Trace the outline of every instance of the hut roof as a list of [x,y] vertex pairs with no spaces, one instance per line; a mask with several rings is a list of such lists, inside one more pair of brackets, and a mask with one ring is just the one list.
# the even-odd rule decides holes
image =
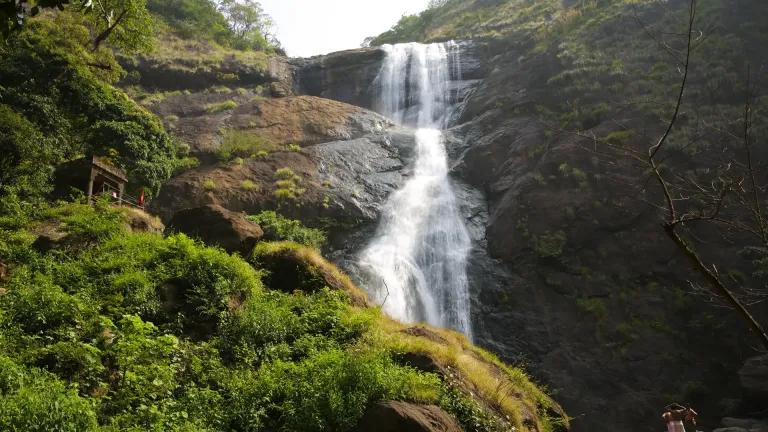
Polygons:
[[92,166],[96,167],[116,177],[126,183],[128,182],[128,178],[127,173],[123,170],[115,166],[106,158],[98,156],[93,156],[92,161]]

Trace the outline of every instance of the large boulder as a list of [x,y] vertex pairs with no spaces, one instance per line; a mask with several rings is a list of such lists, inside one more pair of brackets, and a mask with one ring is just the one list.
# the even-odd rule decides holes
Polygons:
[[166,230],[168,232],[182,232],[193,237],[198,238],[208,244],[218,246],[231,253],[238,252],[246,255],[263,236],[263,232],[258,225],[247,220],[243,214],[237,213],[217,205],[207,205],[200,207],[182,210],[176,213],[170,222]]
[[395,401],[386,401],[377,403],[367,409],[364,415],[358,424],[356,431],[363,432],[462,432],[461,428],[456,420],[440,408],[433,405],[424,405]]
[[743,389],[748,396],[768,397],[768,355],[762,355],[748,359],[739,371],[740,382]]
[[714,430],[714,432],[739,432],[743,431],[752,432],[768,432],[768,420],[760,420],[748,418],[737,418],[727,417],[722,419],[723,428]]
[[[385,118],[371,111],[334,101],[313,97],[288,97],[243,103],[223,118],[211,122],[195,121],[193,111],[185,118],[179,117],[177,127],[191,144],[193,153],[202,159],[202,165],[177,176],[164,185],[159,196],[150,203],[150,209],[167,223],[179,210],[215,204],[233,211],[255,214],[266,209],[279,209],[282,214],[298,219],[311,226],[321,226],[328,231],[330,245],[348,250],[350,229],[375,222],[386,197],[401,185],[406,164],[414,146],[414,136],[411,130],[394,126]],[[214,158],[222,127],[259,137],[273,144],[272,150],[255,156],[224,162]],[[287,199],[280,196],[279,172],[287,172],[296,182],[296,195]],[[345,239],[336,241],[337,233]]]

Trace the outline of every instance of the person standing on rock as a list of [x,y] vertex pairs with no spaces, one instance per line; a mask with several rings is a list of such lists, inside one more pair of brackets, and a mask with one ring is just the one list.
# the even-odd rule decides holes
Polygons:
[[692,408],[688,408],[676,403],[674,403],[665,407],[665,411],[662,417],[667,426],[667,432],[685,432],[684,421],[691,422],[695,427],[698,414]]

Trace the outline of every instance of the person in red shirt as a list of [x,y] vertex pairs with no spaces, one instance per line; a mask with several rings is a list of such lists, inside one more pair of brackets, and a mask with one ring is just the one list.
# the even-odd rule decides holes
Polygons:
[[698,413],[691,408],[687,408],[677,403],[674,403],[665,407],[665,411],[662,417],[667,426],[667,432],[685,432],[684,422],[689,422],[695,426]]

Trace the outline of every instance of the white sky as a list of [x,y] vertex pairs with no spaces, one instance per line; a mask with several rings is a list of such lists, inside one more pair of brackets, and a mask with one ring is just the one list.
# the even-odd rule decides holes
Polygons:
[[259,0],[266,12],[273,17],[277,27],[279,39],[290,56],[305,57],[359,47],[366,37],[375,36],[387,30],[397,22],[403,14],[413,14],[426,9],[429,0]]

